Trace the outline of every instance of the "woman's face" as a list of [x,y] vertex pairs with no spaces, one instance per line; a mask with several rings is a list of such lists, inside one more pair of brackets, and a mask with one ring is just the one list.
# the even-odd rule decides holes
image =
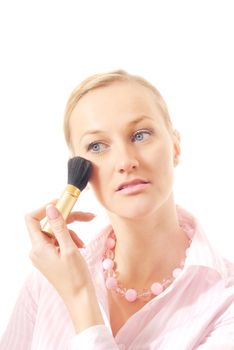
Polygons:
[[90,160],[93,165],[93,171],[90,182],[98,201],[110,212],[126,218],[138,218],[148,214],[161,206],[170,196],[172,192],[173,182],[174,156],[179,154],[179,141],[169,133],[162,116],[162,113],[155,102],[155,97],[151,91],[138,83],[116,82],[109,86],[98,88],[89,92],[80,99],[72,113],[70,121],[71,139],[75,156],[80,156]]

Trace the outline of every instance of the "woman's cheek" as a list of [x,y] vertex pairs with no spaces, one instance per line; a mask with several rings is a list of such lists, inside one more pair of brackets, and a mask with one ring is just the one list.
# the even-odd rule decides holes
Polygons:
[[90,179],[90,184],[94,191],[97,192],[100,187],[100,179],[102,178],[101,174],[101,170],[100,167],[96,166],[98,165],[92,162],[93,167],[92,172]]

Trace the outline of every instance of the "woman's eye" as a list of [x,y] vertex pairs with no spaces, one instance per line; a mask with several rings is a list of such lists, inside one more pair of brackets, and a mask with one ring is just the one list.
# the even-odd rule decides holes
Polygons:
[[142,141],[146,139],[148,139],[148,137],[149,137],[151,133],[150,131],[142,130],[143,131],[138,131],[135,133],[134,134],[132,138],[132,141]]
[[104,146],[106,145],[100,142],[93,142],[95,143],[91,143],[90,146],[89,144],[87,149],[92,152],[94,153],[98,153],[104,150],[106,146]]

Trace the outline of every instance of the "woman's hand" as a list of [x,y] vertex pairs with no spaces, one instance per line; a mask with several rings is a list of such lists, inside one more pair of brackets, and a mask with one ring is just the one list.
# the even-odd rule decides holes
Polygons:
[[[90,274],[87,265],[78,248],[83,247],[83,243],[74,232],[68,229],[62,216],[54,205],[51,204],[45,208],[42,208],[30,214],[26,215],[25,219],[32,243],[32,249],[30,253],[30,257],[35,267],[45,276],[58,292],[65,302],[69,303],[73,298],[77,298],[81,291],[93,288]],[[67,224],[77,220],[80,221],[89,221],[93,219],[94,215],[90,213],[72,212],[67,220]],[[41,231],[40,220],[46,215],[53,231],[56,238],[51,238]]]
[[[78,248],[83,247],[83,242],[78,238],[74,232],[68,229],[62,216],[53,204],[27,215],[25,219],[32,243],[32,248],[30,256],[33,263],[49,281],[54,287],[62,298],[69,312],[76,331],[78,333],[87,328],[96,325],[104,323],[90,274],[87,265]],[[85,221],[93,220],[94,215],[87,213],[73,213],[68,218],[67,222],[70,223],[76,220]],[[47,216],[53,232],[56,238],[51,238],[41,231],[40,221]]]

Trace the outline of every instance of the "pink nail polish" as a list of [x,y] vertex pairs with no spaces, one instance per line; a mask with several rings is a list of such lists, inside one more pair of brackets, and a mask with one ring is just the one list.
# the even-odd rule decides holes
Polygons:
[[46,210],[46,214],[49,219],[53,220],[59,217],[59,212],[58,210],[54,205],[50,204],[48,206],[47,204]]

